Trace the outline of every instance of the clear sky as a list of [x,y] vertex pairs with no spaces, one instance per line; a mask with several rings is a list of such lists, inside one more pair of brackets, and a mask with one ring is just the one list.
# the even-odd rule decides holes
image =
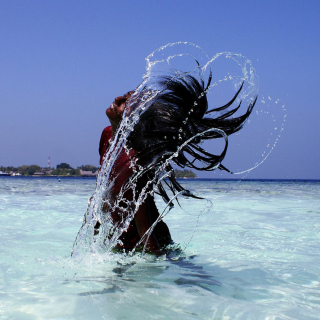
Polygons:
[[[109,124],[104,112],[115,97],[135,87],[140,83],[145,70],[145,57],[159,47],[171,42],[186,41],[200,45],[210,57],[221,51],[240,53],[252,61],[260,80],[260,91],[257,105],[258,111],[264,107],[263,98],[271,97],[273,102],[279,98],[279,110],[274,111],[275,115],[282,120],[283,114],[280,105],[285,105],[287,117],[282,134],[273,151],[265,162],[249,174],[246,178],[269,178],[320,179],[320,149],[319,145],[320,123],[320,65],[318,61],[320,54],[320,0],[218,1],[160,1],[66,1],[2,0],[0,7],[0,166],[15,166],[36,164],[46,166],[49,155],[53,166],[65,161],[74,167],[84,164],[98,165],[98,145],[102,129]],[[254,147],[258,155],[265,146],[265,140],[257,147],[258,137]],[[231,164],[238,159],[245,159],[240,149],[239,156],[232,155]],[[216,174],[210,173],[199,177],[221,177]],[[261,159],[257,156],[250,165]]]

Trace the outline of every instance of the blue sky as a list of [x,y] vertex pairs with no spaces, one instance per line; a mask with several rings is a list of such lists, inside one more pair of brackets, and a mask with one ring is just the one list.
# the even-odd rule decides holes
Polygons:
[[[319,91],[320,77],[319,51],[320,27],[319,19],[320,5],[319,0],[245,1],[33,1],[0,1],[0,107],[1,112],[0,141],[0,166],[35,164],[46,166],[49,155],[53,166],[65,161],[74,167],[84,164],[98,165],[98,145],[102,129],[109,124],[104,112],[115,97],[137,86],[141,81],[145,68],[145,57],[159,47],[171,42],[186,41],[200,45],[210,57],[221,51],[240,53],[252,61],[260,80],[260,87],[257,107],[260,111],[264,106],[262,99],[269,96],[285,105],[287,117],[282,134],[273,151],[265,162],[249,174],[246,178],[320,179],[320,150],[318,140],[320,136],[320,95]],[[230,153],[229,166],[236,166],[236,160],[246,159],[248,168],[261,158],[253,156],[264,148],[265,141],[257,136],[249,160],[244,156],[245,150],[238,150],[240,156]],[[284,114],[280,109],[273,112],[280,119]],[[209,177],[220,177],[220,173],[210,173]]]

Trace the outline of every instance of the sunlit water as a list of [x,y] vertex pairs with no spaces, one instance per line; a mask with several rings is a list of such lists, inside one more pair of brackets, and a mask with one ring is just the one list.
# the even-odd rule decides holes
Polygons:
[[[56,178],[32,178],[0,177],[0,319],[319,319],[320,309],[320,258],[319,254],[320,236],[320,181],[243,181],[183,180],[182,184],[188,189],[212,201],[212,210],[198,216],[199,212],[207,206],[208,202],[181,199],[182,210],[177,206],[165,217],[174,241],[180,244],[183,250],[158,258],[150,255],[129,257],[121,254],[99,255],[88,254],[77,259],[69,257],[75,237],[82,222],[89,198],[95,190],[95,179],[64,178],[60,181]],[[164,205],[162,200],[156,199],[160,210]]]

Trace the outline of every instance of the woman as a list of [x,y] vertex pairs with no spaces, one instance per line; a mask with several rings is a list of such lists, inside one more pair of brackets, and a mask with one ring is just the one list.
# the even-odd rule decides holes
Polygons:
[[[145,200],[136,212],[133,219],[130,223],[128,229],[123,232],[119,239],[121,244],[118,243],[118,248],[128,250],[133,250],[139,241],[159,218],[159,213],[155,204],[154,199],[150,194]],[[100,141],[99,151],[100,157],[100,165],[102,165],[104,157],[109,148],[112,139],[122,119],[122,116],[126,106],[126,102],[134,91],[130,91],[124,95],[117,97],[111,105],[106,111],[106,114],[110,120],[111,126],[105,128],[102,133]],[[122,152],[113,166],[113,176],[117,176],[114,182],[112,190],[108,194],[109,199],[114,200],[127,180],[134,174],[133,170],[130,165],[132,159],[135,155],[134,150],[129,154],[123,151]],[[172,242],[170,233],[168,227],[163,221],[159,221],[156,225],[149,238],[144,241],[146,248],[150,251],[155,252],[159,252]],[[117,222],[121,219],[118,207],[118,211],[111,209],[113,222]],[[139,191],[146,184],[147,174],[139,179],[137,184]],[[132,201],[134,197],[131,191],[124,193],[124,199]],[[95,226],[96,234],[99,234],[100,223],[99,220]],[[119,207],[124,207],[128,210],[132,209],[125,206],[123,201]],[[103,211],[107,211],[111,208],[104,206]]]
[[[127,123],[134,123],[133,118],[137,113],[139,117],[127,138],[125,147],[116,156],[111,172],[112,187],[108,189],[102,211],[111,214],[113,224],[121,230],[118,247],[131,250],[141,243],[149,250],[153,252],[159,252],[172,242],[168,227],[161,219],[153,198],[153,192],[160,194],[168,205],[172,207],[172,203],[163,186],[164,182],[174,194],[180,193],[188,197],[196,197],[184,189],[176,180],[169,161],[173,161],[182,168],[187,167],[199,170],[211,171],[217,168],[228,171],[221,163],[227,151],[227,136],[240,130],[253,109],[256,99],[251,102],[242,116],[231,117],[239,110],[241,103],[235,108],[231,107],[242,89],[243,83],[231,101],[219,108],[208,110],[208,104],[206,94],[210,85],[211,74],[206,88],[203,81],[189,75],[184,76],[170,78],[162,77],[159,82],[159,86],[162,90],[154,91],[144,88],[138,93],[131,91],[122,96],[116,98],[106,112],[112,126],[104,129],[100,142],[100,163],[110,160],[109,148],[111,141],[118,132],[121,122],[124,118]],[[221,137],[225,139],[225,148],[220,155],[211,154],[199,146],[202,141]],[[95,235],[99,234],[101,224],[98,220],[95,226]],[[133,187],[127,187],[132,182],[137,184]],[[139,198],[141,203],[135,207]],[[123,221],[130,222],[126,226]],[[142,192],[144,198],[139,197]]]

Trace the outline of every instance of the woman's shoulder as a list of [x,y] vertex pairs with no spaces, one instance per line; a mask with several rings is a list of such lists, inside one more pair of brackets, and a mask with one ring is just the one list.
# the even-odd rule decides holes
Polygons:
[[111,126],[107,126],[107,128],[106,126],[102,132],[102,135],[100,136],[108,135],[112,136],[112,127]]
[[109,141],[112,137],[112,128],[111,126],[107,126],[102,132],[99,145],[99,153],[101,157],[103,156],[108,146],[109,142]]

